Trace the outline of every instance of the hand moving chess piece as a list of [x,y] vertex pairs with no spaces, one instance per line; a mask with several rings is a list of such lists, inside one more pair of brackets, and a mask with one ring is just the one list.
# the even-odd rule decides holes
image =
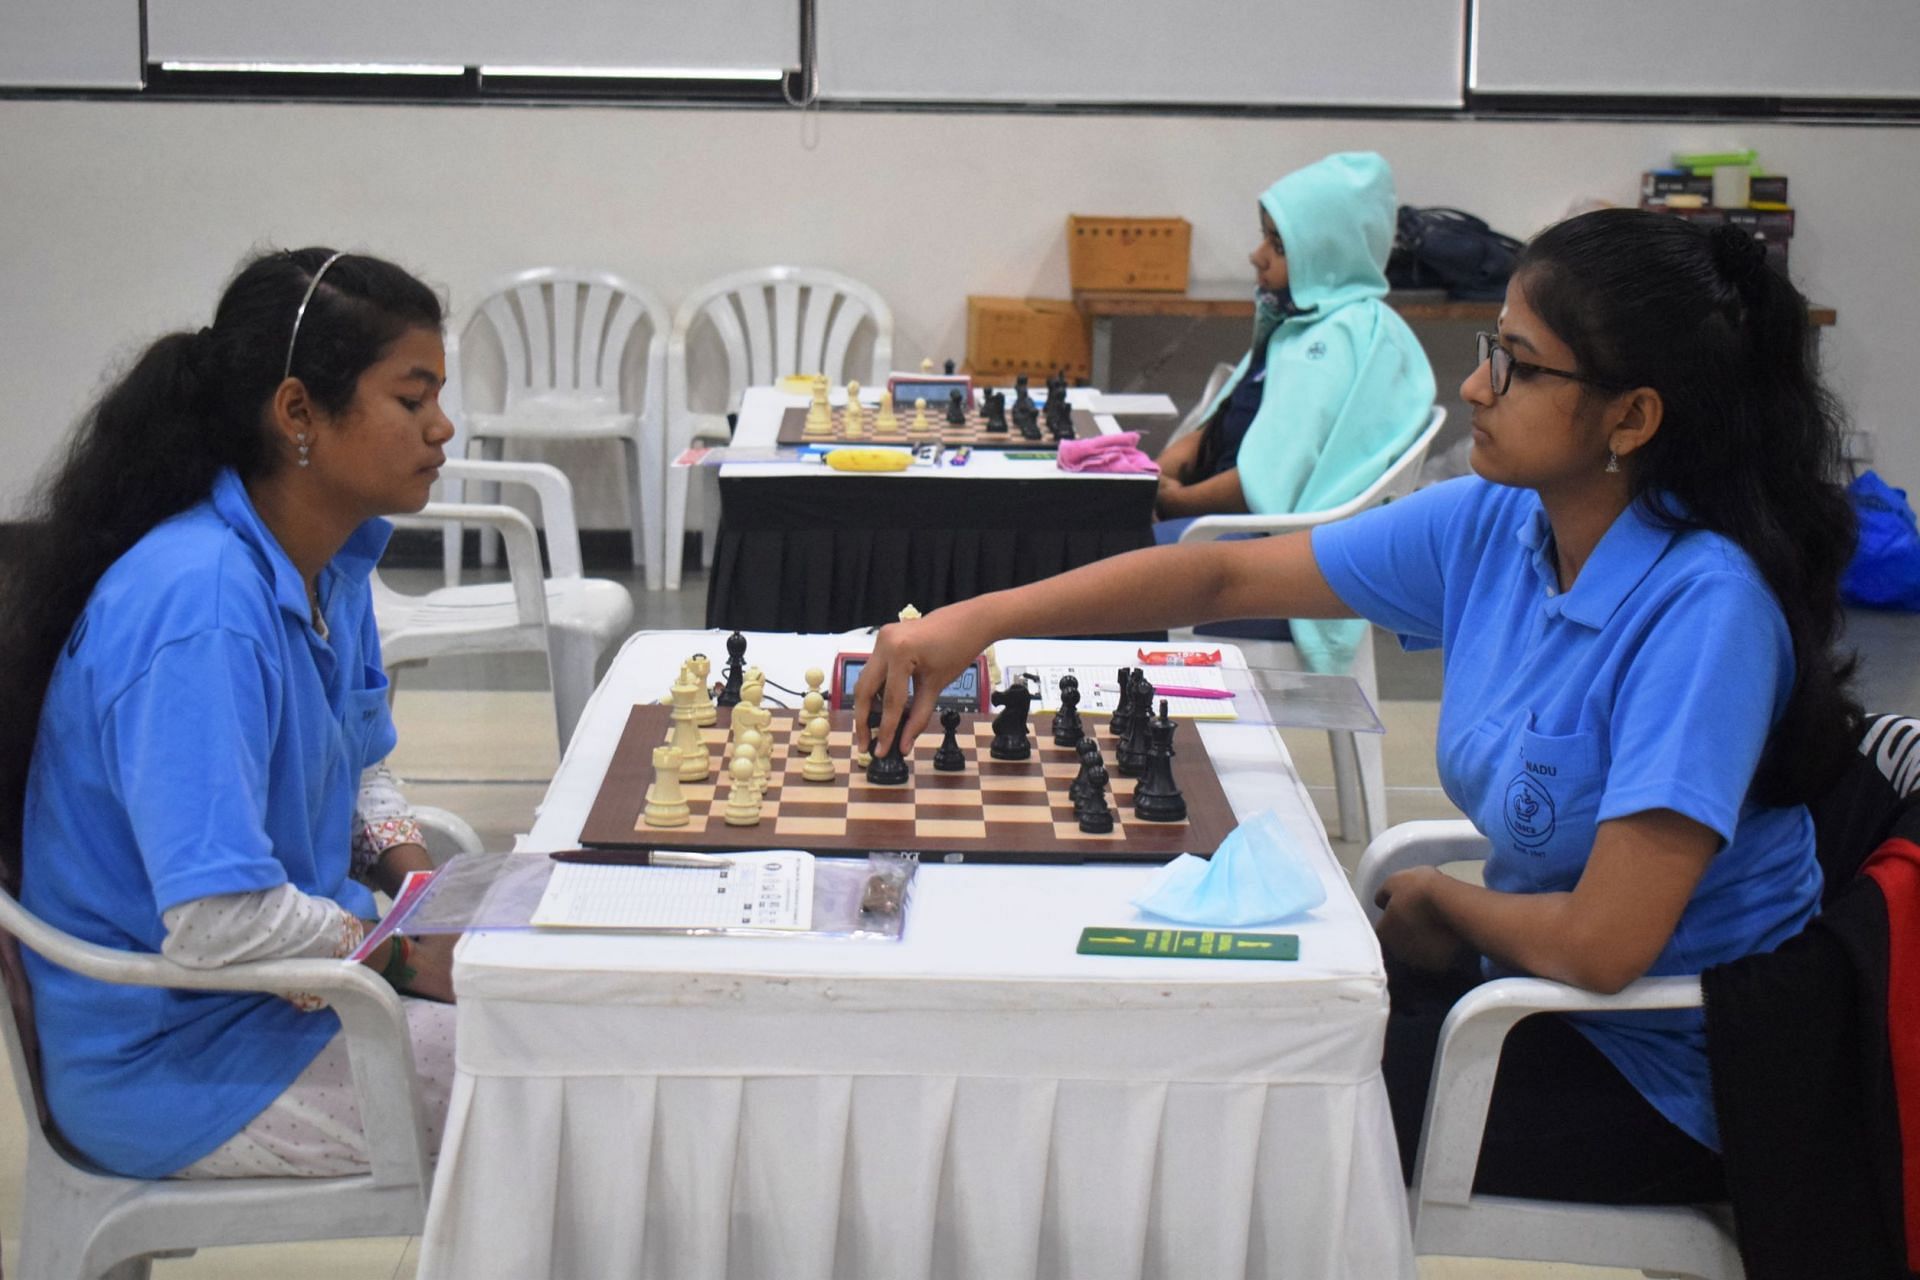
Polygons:
[[761,821],[761,805],[760,794],[754,778],[755,764],[750,752],[743,752],[735,756],[729,767],[731,783],[723,814],[724,822],[730,826],[756,826]]
[[1167,703],[1163,700],[1160,705],[1160,716],[1151,721],[1147,764],[1144,776],[1135,788],[1133,796],[1134,813],[1142,820],[1157,822],[1178,822],[1186,820],[1188,809],[1172,773],[1172,740],[1177,726],[1167,715]]
[[1031,705],[1032,693],[1024,677],[1010,683],[1006,689],[993,692],[990,699],[992,706],[1005,708],[993,721],[994,736],[990,748],[990,757],[997,760],[1013,761],[1030,759],[1032,748],[1028,733],[1027,718]]
[[943,739],[933,758],[933,769],[942,772],[962,772],[966,763],[964,752],[957,742],[957,730],[961,720],[961,712],[949,706],[941,712],[940,720],[944,733]]
[[741,688],[745,665],[744,660],[748,642],[737,629],[727,638],[726,647],[728,657],[724,670],[725,681],[722,693],[717,700],[717,707],[732,707],[741,701]]
[[880,786],[903,786],[909,781],[911,774],[910,765],[902,753],[902,738],[903,726],[896,733],[891,744],[884,754],[874,749],[876,745],[870,741],[871,759],[866,768],[866,779],[870,784]]
[[[828,722],[823,715],[810,722],[809,733],[813,741],[806,759],[802,763],[801,771],[804,779],[811,782],[830,782],[836,777],[836,767],[827,750],[827,740],[830,732]],[[818,695],[808,694],[812,698]]]
[[1080,700],[1079,683],[1076,676],[1069,674],[1063,676],[1059,682],[1060,696],[1060,709],[1055,715],[1052,726],[1052,739],[1056,746],[1074,748],[1084,735],[1082,720],[1078,708]]
[[680,752],[672,746],[662,745],[655,748],[652,757],[655,778],[646,793],[643,819],[646,825],[654,827],[676,827],[686,825],[690,819],[690,807],[684,798],[680,784]]

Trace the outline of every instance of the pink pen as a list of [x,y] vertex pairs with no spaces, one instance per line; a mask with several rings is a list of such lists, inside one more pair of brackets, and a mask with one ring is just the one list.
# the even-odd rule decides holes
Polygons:
[[[1236,694],[1228,690],[1155,684],[1154,689],[1154,697],[1187,698],[1217,700],[1232,699]],[[1110,685],[1099,685],[1100,689],[1110,692],[1118,692],[1118,686]]]

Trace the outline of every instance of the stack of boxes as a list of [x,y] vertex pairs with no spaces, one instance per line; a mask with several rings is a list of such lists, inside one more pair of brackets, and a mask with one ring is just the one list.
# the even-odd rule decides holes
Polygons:
[[1765,246],[1770,261],[1785,271],[1795,222],[1787,176],[1762,174],[1755,165],[1756,155],[1750,151],[1705,155],[1675,155],[1673,168],[1643,172],[1639,207],[1667,212],[1707,226],[1730,224],[1744,228]]
[[[1040,380],[1064,369],[1070,380],[1082,382],[1090,375],[1090,353],[1086,321],[1072,300],[970,296],[968,300],[967,369],[971,373],[1005,381],[1023,373]],[[1069,215],[1067,226],[1070,282],[1076,294],[1086,291],[1184,292],[1188,286],[1191,225],[1182,218],[1100,217]]]

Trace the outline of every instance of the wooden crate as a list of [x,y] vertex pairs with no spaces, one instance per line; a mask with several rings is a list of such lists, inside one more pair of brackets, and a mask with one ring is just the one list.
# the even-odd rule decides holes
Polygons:
[[1069,215],[1067,229],[1071,286],[1076,290],[1139,290],[1183,292],[1188,288],[1191,235],[1191,223],[1178,217],[1113,217]]

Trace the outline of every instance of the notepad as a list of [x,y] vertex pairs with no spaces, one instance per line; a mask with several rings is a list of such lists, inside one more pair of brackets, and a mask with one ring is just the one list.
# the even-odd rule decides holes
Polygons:
[[557,863],[531,921],[535,927],[646,930],[732,929],[809,930],[813,915],[814,857],[799,850],[734,854],[731,868],[659,867]]

